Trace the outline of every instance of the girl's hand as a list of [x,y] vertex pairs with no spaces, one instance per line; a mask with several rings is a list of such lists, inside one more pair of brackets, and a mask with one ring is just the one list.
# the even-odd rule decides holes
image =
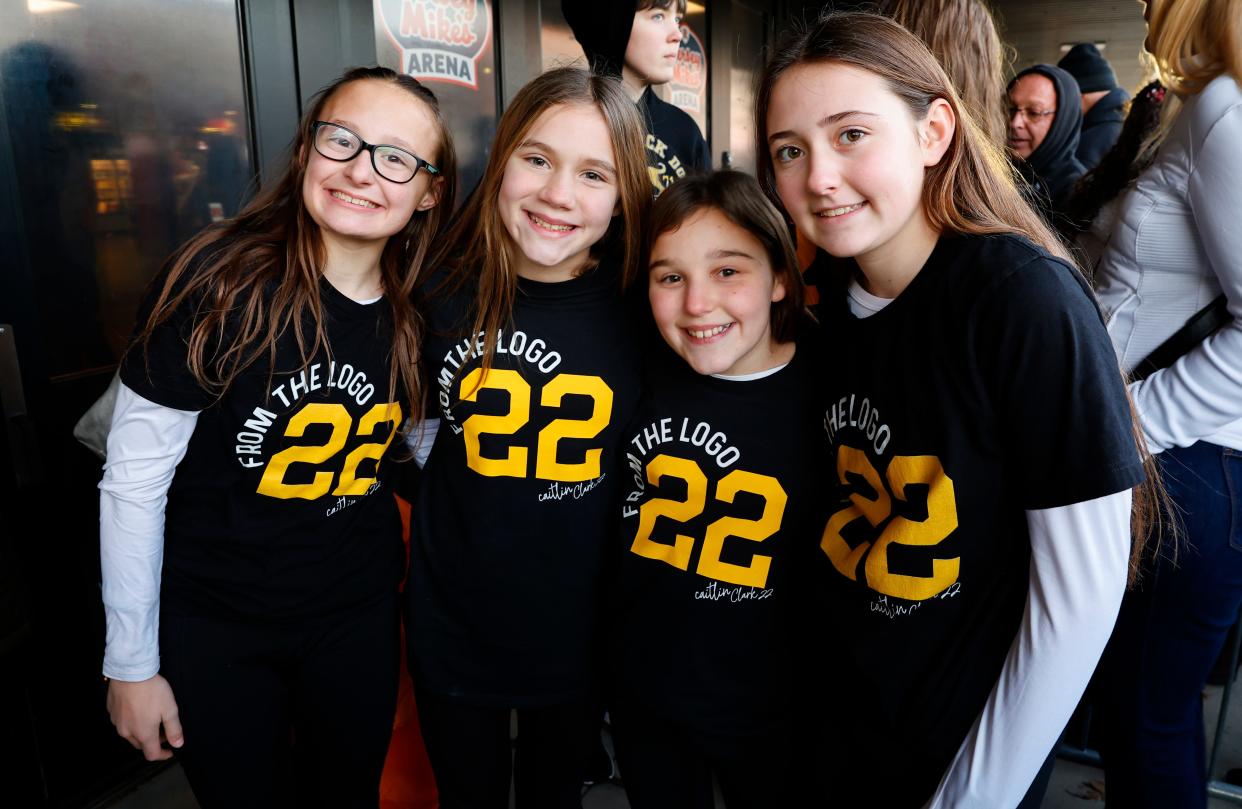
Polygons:
[[111,720],[120,736],[142,751],[148,761],[166,760],[172,756],[172,752],[161,744],[166,741],[172,748],[181,748],[184,740],[177,707],[170,684],[158,674],[149,679],[137,682],[110,680],[106,703]]

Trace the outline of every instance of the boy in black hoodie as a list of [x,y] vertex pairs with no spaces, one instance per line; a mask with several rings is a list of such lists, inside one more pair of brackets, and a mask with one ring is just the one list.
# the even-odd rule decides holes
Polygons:
[[657,97],[652,87],[672,80],[681,38],[681,21],[685,13],[686,0],[636,0],[635,5],[617,0],[562,0],[563,13],[594,71],[619,77],[643,113],[649,129],[646,144],[648,169],[654,197],[691,170],[711,168],[706,143],[693,119],[683,111]]

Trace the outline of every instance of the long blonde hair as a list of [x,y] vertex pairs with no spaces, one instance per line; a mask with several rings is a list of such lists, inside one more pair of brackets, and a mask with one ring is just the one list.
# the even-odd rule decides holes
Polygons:
[[1235,0],[1151,0],[1147,40],[1150,52],[1155,59],[1162,83],[1174,92],[1183,96],[1196,94],[1217,76],[1227,73],[1242,86],[1242,4]]
[[517,289],[516,249],[500,218],[497,201],[508,161],[543,112],[561,105],[582,105],[599,111],[608,129],[617,166],[619,211],[602,240],[592,247],[591,256],[596,262],[606,251],[620,251],[622,258],[622,289],[637,276],[644,242],[644,229],[651,196],[645,161],[645,128],[639,111],[616,78],[594,74],[579,68],[566,67],[548,71],[523,86],[501,117],[481,181],[452,228],[438,260],[428,263],[428,270],[441,263],[449,270],[445,283],[430,293],[475,286],[473,321],[468,334],[484,334],[483,369],[490,369],[500,329],[510,323]]
[[1181,110],[1181,100],[1199,92],[1222,73],[1232,76],[1235,82],[1242,86],[1242,4],[1235,0],[1147,0],[1150,11],[1146,47],[1162,84],[1174,93],[1164,103],[1160,123],[1143,142],[1135,161],[1144,165],[1151,163]]
[[981,0],[885,0],[878,9],[924,41],[949,76],[962,101],[994,144],[1005,144],[1007,133],[1005,83],[1006,52],[989,7]]

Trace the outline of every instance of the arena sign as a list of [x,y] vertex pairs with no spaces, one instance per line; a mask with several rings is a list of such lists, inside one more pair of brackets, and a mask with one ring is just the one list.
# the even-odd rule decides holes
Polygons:
[[697,119],[705,113],[705,98],[707,61],[703,44],[695,32],[686,24],[682,28],[683,37],[678,52],[673,79],[669,86],[671,103],[679,107]]
[[376,23],[399,53],[402,71],[422,81],[447,83],[478,90],[479,61],[491,44],[492,13],[488,0],[375,0]]

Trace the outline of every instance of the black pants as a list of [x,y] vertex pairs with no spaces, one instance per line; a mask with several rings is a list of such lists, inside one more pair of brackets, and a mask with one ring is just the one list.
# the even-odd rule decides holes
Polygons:
[[776,809],[806,805],[795,792],[797,787],[792,742],[787,729],[776,729],[743,738],[724,738],[631,706],[618,706],[610,713],[620,772],[632,809],[714,809],[712,780],[714,775],[727,809]]
[[598,736],[598,710],[594,702],[586,701],[551,707],[517,710],[518,730],[516,744],[510,748],[510,708],[476,707],[415,687],[420,725],[439,791],[440,809],[508,809],[511,773],[518,809],[579,809],[584,760]]
[[186,744],[176,753],[202,809],[287,806],[374,809],[378,804],[379,785],[395,712],[400,646],[395,593],[369,605],[313,621],[285,624],[230,621],[161,611],[161,674],[170,682],[178,707]]

